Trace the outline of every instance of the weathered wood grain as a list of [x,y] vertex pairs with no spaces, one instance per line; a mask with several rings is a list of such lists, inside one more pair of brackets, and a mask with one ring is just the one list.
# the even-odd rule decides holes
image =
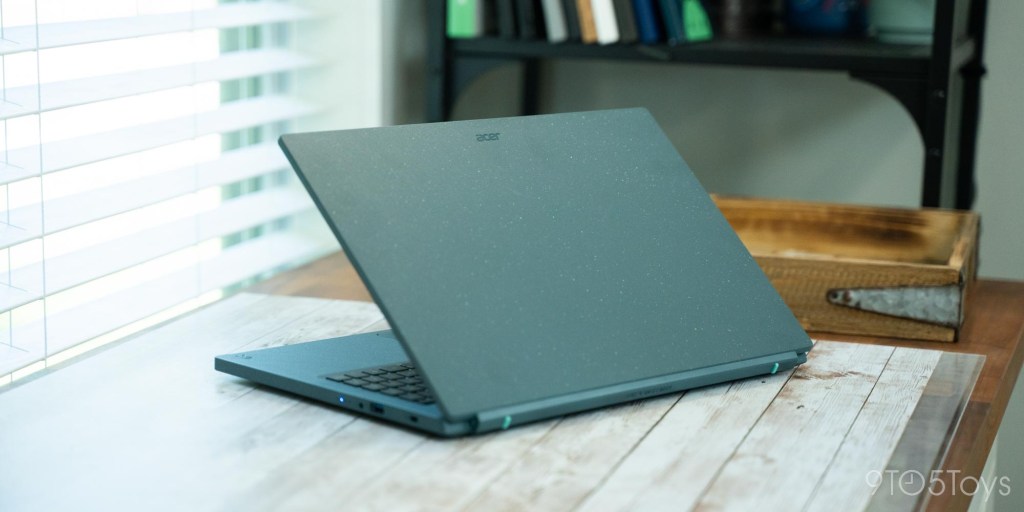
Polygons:
[[379,479],[353,495],[354,500],[366,511],[428,511],[461,509],[500,475],[519,460],[557,424],[559,420],[551,420],[500,433],[477,437],[448,440],[429,439],[418,446],[384,478]]
[[0,412],[18,420],[0,423],[0,510],[339,510],[676,510],[695,504],[702,508],[742,509],[756,502],[757,507],[788,509],[792,503],[828,503],[831,496],[850,496],[850,488],[831,487],[830,481],[884,461],[891,445],[863,448],[878,426],[871,418],[881,417],[894,436],[908,406],[934,352],[819,341],[808,363],[792,373],[715,386],[523,426],[505,432],[453,440],[436,439],[271,390],[211,370],[215,354],[323,338],[383,327],[380,312],[369,303],[239,295],[1,393]]
[[850,344],[818,342],[812,351],[807,364],[798,367],[786,385],[749,432],[697,505],[699,510],[791,510],[799,507],[808,500],[851,427],[892,353],[892,348]]
[[872,471],[882,471],[906,427],[926,385],[940,358],[941,352],[898,348],[894,352],[830,464],[825,474],[815,486],[814,494],[806,509],[810,511],[834,512],[838,502],[847,510],[862,510],[867,506],[873,492],[872,485],[880,485],[882,479],[871,479]]
[[657,422],[678,399],[678,394],[620,405],[565,418],[514,465],[504,472],[467,506],[462,510],[480,510],[484,508],[505,511],[532,510],[567,510],[577,505],[600,484],[610,471]]
[[961,329],[849,308],[829,303],[826,298],[829,290],[850,288],[910,287],[955,285],[959,287],[962,305],[970,297],[975,278],[979,215],[973,212],[922,209],[917,210],[795,201],[715,197],[716,203],[782,297],[809,331],[933,340],[949,342],[956,340]]
[[[389,473],[405,464],[413,450],[430,441],[425,436],[407,430],[386,426],[372,420],[360,418],[345,424],[332,435],[320,440],[302,453],[268,468],[261,468],[257,472],[261,478],[252,487],[232,487],[226,495],[215,500],[217,510],[288,511],[292,510],[311,511],[362,510],[368,509],[358,496],[361,491],[377,482],[390,481]],[[419,496],[402,495],[403,502],[416,504]]]
[[[131,340],[16,387],[0,395],[0,411],[19,411],[19,421],[0,424],[0,454],[19,463],[0,466],[0,510],[45,510],[139,508],[159,505],[157,496],[173,497],[181,509],[202,509],[229,473],[217,469],[223,464],[230,468],[254,469],[236,449],[225,447],[248,431],[289,411],[299,410],[295,398],[275,393],[249,393],[254,386],[212,370],[212,357],[251,343],[281,343],[341,335],[376,321],[381,315],[372,304],[305,299],[285,300],[253,295],[240,295],[143,334]],[[264,464],[279,464],[281,452],[264,459]],[[341,415],[328,415],[326,422],[352,421]],[[60,482],[61,493],[52,493],[52,482]],[[289,435],[285,429],[275,435]],[[286,449],[274,443],[275,450]]]
[[847,261],[840,263],[833,259],[805,257],[801,258],[755,255],[756,260],[786,303],[793,311],[805,329],[811,331],[866,335],[886,335],[894,337],[951,342],[956,339],[956,329],[949,327],[850,308],[829,303],[826,298],[830,290],[838,288],[869,288],[897,286],[940,286],[958,284],[960,275],[958,270],[935,266],[923,268],[905,264],[887,264],[870,261]]
[[692,506],[714,479],[716,472],[729,458],[757,420],[764,412],[789,379],[791,371],[775,375],[748,379],[725,385],[707,387],[686,393],[676,405],[638,445],[601,487],[594,492],[579,509],[587,511],[633,511],[684,510]]
[[[1009,397],[1024,362],[1024,314],[1024,283],[981,279],[975,284],[976,295],[967,303],[966,320],[958,343],[937,345],[933,342],[877,337],[830,336],[830,339],[913,348],[936,349],[947,352],[986,355],[986,360],[943,467],[952,470],[962,471],[961,475],[977,477],[981,472],[1004,414]],[[359,299],[368,295],[351,265],[339,251],[302,267],[283,273],[258,286],[261,290],[334,299]],[[928,503],[929,511],[966,510],[969,496],[944,494],[933,498]]]
[[716,204],[753,253],[768,254],[787,252],[802,254],[828,255],[838,258],[898,262],[925,265],[947,265],[955,247],[963,241],[964,229],[977,217],[977,213],[950,210],[893,208],[816,202],[714,196]]
[[[951,418],[959,419],[970,394],[984,358],[976,355],[942,353],[920,396],[908,423],[886,466],[886,472],[894,472],[903,478],[889,478],[888,482],[882,481],[866,509],[872,511],[900,510],[924,508],[935,492],[941,495],[964,494],[953,485],[951,472],[932,473],[946,457],[950,439],[959,428],[960,421],[950,422]],[[931,482],[935,478],[944,482],[938,483]],[[915,490],[915,483],[920,486]]]

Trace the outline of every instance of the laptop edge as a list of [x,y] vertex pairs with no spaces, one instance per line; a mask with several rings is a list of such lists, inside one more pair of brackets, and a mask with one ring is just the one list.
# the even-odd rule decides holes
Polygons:
[[[443,437],[455,437],[507,429],[514,426],[621,403],[761,375],[784,372],[806,361],[807,353],[789,352],[610,386],[481,412],[472,417],[459,420],[448,420],[436,406],[422,406],[397,398],[330,381],[323,378],[328,371],[311,378],[309,372],[301,370],[293,371],[268,365],[264,358],[277,359],[290,352],[304,360],[317,352],[329,352],[344,344],[361,343],[382,333],[364,333],[344,337],[219,356],[214,360],[216,370],[347,410],[388,421]],[[400,357],[393,357],[380,365],[399,363],[404,360]]]

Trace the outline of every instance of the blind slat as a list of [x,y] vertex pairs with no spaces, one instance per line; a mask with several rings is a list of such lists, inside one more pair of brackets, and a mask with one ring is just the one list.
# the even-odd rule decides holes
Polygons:
[[[296,79],[297,71],[335,65],[362,53],[368,62],[346,76],[379,73],[370,63],[380,49],[375,45],[322,61],[312,56],[340,36],[372,43],[378,39],[377,9],[298,8],[289,0],[257,0],[208,4],[181,12],[58,23],[32,23],[38,16],[31,2],[6,5],[0,56],[22,53],[10,61],[0,104],[0,120],[7,135],[0,142],[0,189],[8,192],[0,213],[0,252],[7,268],[0,268],[0,376],[39,361],[57,362],[50,356],[101,335],[123,335],[123,326],[173,315],[221,290],[308,260],[337,247],[307,194],[282,172],[290,167],[272,137],[305,126],[307,116],[324,114],[336,100]],[[331,23],[331,40],[309,37],[312,24]],[[376,110],[379,97],[359,95],[366,110]],[[102,71],[88,62],[116,63]]]
[[0,344],[0,374],[4,374],[9,373],[29,365],[40,360],[44,357],[42,349],[34,350],[29,350]]
[[[313,206],[308,196],[297,190],[282,189],[250,194],[227,202],[215,210],[201,214],[200,219],[186,218],[64,255],[46,259],[46,294],[54,294],[194,245],[201,242],[311,210]],[[11,272],[12,282],[25,284],[23,293],[12,293],[10,287],[2,287],[5,293],[0,294],[0,311],[8,310],[42,298],[42,263],[17,268]]]
[[283,50],[270,49],[228,53],[219,58],[191,64],[144,70],[133,72],[42,84],[38,89],[33,85],[7,89],[7,103],[0,103],[0,120],[119,98],[208,82],[228,80],[295,70],[313,65],[313,60],[303,55]]
[[218,160],[198,164],[199,188],[226,184],[276,171],[282,169],[291,169],[290,165],[276,142],[271,142],[246,147],[223,153]]
[[331,249],[332,245],[295,234],[283,233],[259,238],[226,251],[213,260],[201,266],[201,280],[204,292],[219,289],[239,282],[247,278],[281,266],[298,264],[320,255]]
[[208,187],[222,185],[288,168],[287,160],[275,144],[261,144],[225,153],[219,159],[169,171],[151,176],[47,202],[45,213],[45,234],[51,234],[117,214],[148,206]]
[[34,285],[27,289],[15,287],[17,282],[16,279],[24,276],[12,276],[13,280],[15,284],[9,285],[5,284],[0,286],[0,311],[6,311],[41,298],[41,281],[37,279],[31,281],[25,280],[24,286]]
[[135,287],[100,298],[86,305],[55,314],[49,315],[49,321],[46,327],[47,351],[52,354],[62,351],[79,343],[96,337],[186,301],[198,295],[197,268],[188,268],[139,284]]
[[302,20],[312,18],[313,12],[293,5],[276,2],[247,2],[224,5],[219,7],[188,12],[145,15],[131,17],[47,24],[38,26],[38,45],[36,26],[17,26],[5,28],[4,39],[0,39],[0,55],[45,49],[194,30],[236,27]]
[[[0,249],[28,241],[43,235],[48,235],[132,210],[148,206],[205,188],[222,185],[288,168],[288,162],[275,143],[266,143],[247,147],[224,153],[219,159],[146,177],[47,201],[41,216],[38,202],[10,210],[10,223],[17,227],[0,228]],[[45,217],[45,234],[39,221]]]
[[293,234],[269,235],[229,248],[213,260],[200,264],[199,268],[188,268],[142,283],[135,287],[103,297],[86,305],[51,316],[47,329],[49,353],[53,353],[108,332],[188,300],[203,292],[214,290],[243,280],[268,269],[307,260],[323,253],[326,247]]
[[0,223],[0,250],[38,237],[42,234],[40,206],[37,204],[32,204],[27,206],[0,213],[3,217],[3,223]]
[[90,135],[45,143],[41,152],[39,146],[30,146],[8,151],[8,162],[16,166],[8,173],[0,177],[0,184],[9,183],[41,174],[53,172],[159,147],[206,135],[223,133],[305,116],[314,113],[316,109],[310,105],[288,97],[266,96],[226,103],[220,108],[183,117]]

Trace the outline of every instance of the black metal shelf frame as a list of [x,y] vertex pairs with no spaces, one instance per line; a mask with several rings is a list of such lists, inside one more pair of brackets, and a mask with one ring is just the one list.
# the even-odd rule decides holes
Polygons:
[[932,45],[892,45],[864,39],[816,38],[769,36],[746,39],[723,39],[679,46],[657,45],[596,45],[488,38],[451,40],[445,36],[445,0],[430,0],[428,14],[428,44],[427,121],[448,120],[455,101],[473,80],[496,67],[517,62],[523,64],[521,110],[522,114],[538,114],[539,62],[546,59],[592,59],[683,64],[701,64],[846,72],[852,78],[873,84],[893,96],[906,109],[921,133],[925,150],[921,205],[929,207],[971,209],[975,197],[974,168],[980,97],[980,81],[985,72],[983,56],[987,0],[937,0]]

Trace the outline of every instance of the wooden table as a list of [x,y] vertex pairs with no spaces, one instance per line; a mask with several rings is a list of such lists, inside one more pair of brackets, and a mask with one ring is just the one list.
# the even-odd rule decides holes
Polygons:
[[[746,380],[529,425],[486,436],[444,441],[358,417],[212,371],[213,354],[336,336],[373,327],[381,313],[369,303],[279,296],[284,294],[366,300],[366,293],[346,262],[336,254],[253,288],[276,296],[240,294],[61,367],[15,383],[0,395],[0,417],[9,415],[14,421],[0,421],[0,510],[389,510],[563,510],[677,509],[686,496],[697,496],[702,509],[788,509],[788,495],[816,510],[862,508],[864,469],[885,463],[876,454],[918,452],[896,431],[877,427],[902,424],[911,429],[925,399],[944,360],[975,362],[978,358],[930,351],[843,343],[820,343],[799,373]],[[946,466],[979,475],[1019,370],[1024,284],[985,282],[979,288],[965,342],[957,346],[911,343],[906,346],[963,351],[973,345],[988,358],[946,457]],[[965,508],[962,496],[939,495],[928,502],[931,509]],[[941,381],[932,395],[957,395],[956,385]],[[765,482],[786,482],[783,488],[764,489]],[[679,456],[697,450],[702,457]]]
[[[978,283],[976,295],[971,300],[961,341],[953,344],[811,333],[815,337],[825,336],[829,339],[890,346],[935,349],[958,353],[984,355],[986,359],[945,461],[944,469],[961,471],[962,475],[979,476],[987,460],[1024,360],[1024,282],[982,280]],[[361,280],[347,259],[339,252],[283,274],[252,287],[252,291],[276,294],[372,301]],[[967,510],[971,497],[959,493],[938,495],[929,502],[929,510]]]

